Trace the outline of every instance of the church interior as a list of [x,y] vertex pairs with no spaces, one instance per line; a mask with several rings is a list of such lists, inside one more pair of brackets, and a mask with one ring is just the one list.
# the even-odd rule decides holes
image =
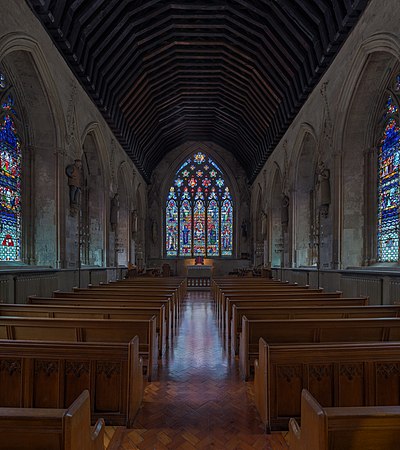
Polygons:
[[400,16],[398,0],[41,0],[0,0],[0,450],[256,449],[333,450],[400,449],[400,255]]

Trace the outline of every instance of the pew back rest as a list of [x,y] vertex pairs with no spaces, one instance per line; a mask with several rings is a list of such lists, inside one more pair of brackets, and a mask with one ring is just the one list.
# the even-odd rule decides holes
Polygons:
[[99,450],[104,448],[104,423],[101,419],[96,425],[94,434],[92,434],[90,424],[90,401],[89,392],[86,390],[78,397],[68,409],[28,408],[0,408],[0,450],[22,450],[26,449],[35,450],[73,450],[77,449],[84,450]]
[[303,388],[301,402],[301,431],[295,419],[291,419],[289,427],[289,449],[300,450],[375,450],[379,449],[390,450],[397,450],[400,445],[400,436],[398,431],[400,426],[400,406],[347,407],[335,407],[323,408],[307,390]]

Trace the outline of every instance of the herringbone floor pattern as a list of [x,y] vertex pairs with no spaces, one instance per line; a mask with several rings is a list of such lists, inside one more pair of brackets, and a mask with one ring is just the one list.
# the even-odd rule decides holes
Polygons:
[[183,305],[178,330],[172,341],[159,369],[158,379],[147,385],[143,405],[132,429],[107,427],[108,450],[157,449],[191,450],[196,449],[230,450],[239,449],[281,450],[288,448],[282,434],[265,435],[253,402],[252,383],[245,383],[239,378],[237,361],[230,354],[219,332],[215,319],[211,295],[207,292],[189,292]]

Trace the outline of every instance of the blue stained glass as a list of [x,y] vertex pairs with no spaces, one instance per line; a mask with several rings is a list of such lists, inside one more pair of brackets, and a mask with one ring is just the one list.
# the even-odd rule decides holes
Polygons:
[[[395,120],[392,118],[387,122],[379,150],[378,202],[378,234],[377,238],[378,244],[378,260],[382,262],[396,262],[399,258],[399,169],[400,143],[400,130]],[[393,109],[390,102],[390,96],[387,105],[388,110]]]
[[219,256],[219,238],[218,240],[219,232],[219,208],[216,200],[212,199],[209,203],[207,211],[207,256]]
[[173,186],[170,192],[169,201],[173,192],[175,202],[173,207],[167,203],[166,212],[166,256],[181,256],[185,257],[204,256],[233,256],[233,203],[228,187],[223,188],[225,181],[222,172],[214,162],[202,152],[197,152],[184,162],[177,171]]
[[192,251],[192,209],[190,203],[188,199],[184,199],[181,206],[180,213],[180,255],[185,256],[190,256]]
[[9,96],[6,102],[2,104],[1,112],[0,131],[0,214],[1,218],[0,233],[0,261],[19,261],[21,258],[21,235],[22,231],[21,216],[21,149],[19,137],[18,137],[12,117],[9,115],[14,113],[14,100]]
[[203,256],[206,254],[205,249],[205,208],[203,200],[196,200],[193,211],[193,226],[194,230],[193,235],[193,252],[194,256]]
[[183,168],[189,164],[191,164],[191,160],[189,159],[185,161],[178,170],[179,173]]
[[4,74],[0,72],[0,89],[5,89],[6,85],[6,79]]
[[167,200],[166,215],[166,251],[168,256],[177,256],[178,252],[177,231],[178,233],[178,210],[174,188],[171,188],[168,201]]

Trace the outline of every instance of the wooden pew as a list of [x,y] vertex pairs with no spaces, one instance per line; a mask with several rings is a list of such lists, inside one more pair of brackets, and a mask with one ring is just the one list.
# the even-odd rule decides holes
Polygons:
[[301,430],[295,418],[290,420],[288,440],[290,450],[398,450],[400,446],[400,406],[382,407],[344,407],[338,408],[322,407],[307,390],[303,390],[301,400]]
[[139,354],[143,359],[143,363],[149,382],[157,368],[158,344],[156,329],[156,317],[146,320],[117,320],[111,319],[107,320],[99,319],[44,318],[28,317],[4,317],[0,318],[0,339],[17,340],[43,340],[75,342],[129,343],[136,334],[139,338]]
[[221,318],[220,322],[224,330],[230,322],[231,316],[231,312],[228,305],[228,301],[243,300],[262,300],[267,301],[272,299],[277,300],[296,299],[299,301],[313,299],[320,299],[329,300],[342,298],[342,292],[325,292],[317,290],[304,290],[288,291],[280,289],[281,290],[277,290],[266,292],[250,292],[246,293],[240,292],[233,292],[228,295],[224,293],[221,306]]
[[243,297],[227,298],[226,303],[225,323],[224,328],[228,338],[232,337],[230,333],[233,310],[233,305],[252,307],[256,308],[264,306],[287,307],[299,306],[308,307],[308,306],[315,307],[350,306],[364,306],[368,305],[368,297],[348,298],[341,297],[337,298],[330,296],[325,296],[318,294],[309,297],[301,296],[274,296],[273,298]]
[[[114,319],[127,320],[144,318],[149,319],[154,315],[157,320],[157,329],[159,344],[159,356],[160,358],[166,349],[167,325],[165,313],[165,305],[161,304],[159,306],[143,307],[128,307],[96,306],[68,305],[57,303],[41,304],[37,304],[28,300],[28,304],[14,304],[0,305],[0,316],[33,317],[66,318],[107,319]],[[29,299],[44,300],[47,298],[30,296]]]
[[83,300],[85,300],[89,306],[90,302],[94,307],[100,300],[105,301],[111,306],[151,306],[152,303],[157,302],[162,302],[165,304],[166,316],[168,322],[170,326],[168,331],[175,326],[178,318],[178,311],[177,306],[170,296],[156,295],[148,293],[139,295],[126,293],[121,292],[117,294],[111,291],[92,291],[88,290],[79,294],[75,293],[58,291],[53,291],[53,298],[60,300],[71,299],[78,299],[80,305]]
[[242,304],[246,305],[246,302],[241,303],[239,302],[232,305],[231,331],[230,336],[232,336],[231,345],[232,351],[238,353],[239,343],[239,336],[241,332],[241,325],[243,316],[250,320],[254,319],[265,320],[281,320],[315,318],[326,319],[367,318],[394,317],[392,318],[400,317],[400,305],[360,306],[330,306],[330,302],[326,302],[323,307],[314,305],[306,306],[291,306],[281,307],[259,306],[259,304],[252,306],[241,306]]
[[268,344],[281,343],[355,342],[376,342],[400,340],[400,319],[396,318],[357,319],[349,318],[344,320],[340,319],[304,319],[282,320],[249,320],[244,316],[242,320],[242,332],[240,336],[239,353],[239,360],[240,372],[246,381],[249,377],[254,361],[258,356],[259,346],[259,339],[263,338]]
[[322,405],[329,406],[387,406],[400,404],[400,388],[399,384],[400,362],[400,342],[359,342],[315,344],[305,343],[271,344],[260,338],[259,347],[259,356],[255,363],[254,395],[256,407],[267,430],[287,430],[290,417],[300,418],[300,408],[301,391],[304,387],[309,390]]
[[91,407],[92,419],[104,418],[107,424],[131,427],[142,402],[143,394],[143,374],[142,361],[139,355],[139,340],[137,336],[127,343],[80,343],[45,341],[14,341],[0,340],[0,377],[2,385],[0,392],[0,407],[64,408],[72,402],[82,390],[88,389],[91,396]]
[[92,431],[90,425],[90,400],[88,391],[83,391],[79,397],[74,401],[68,409],[30,408],[0,408],[0,450],[104,450],[104,422],[100,418]]
[[[139,278],[135,278],[133,279],[126,279],[117,281],[113,281],[108,283],[100,283],[99,287],[100,286],[108,286],[112,287],[115,286],[130,287],[134,289],[139,289],[145,287],[151,289],[155,288],[174,289],[176,292],[178,304],[182,301],[187,291],[186,278],[153,279]],[[90,285],[87,287],[97,287],[94,285]]]
[[288,296],[295,295],[299,298],[306,298],[310,296],[321,295],[324,293],[326,297],[332,297],[337,298],[343,294],[340,292],[324,292],[323,289],[312,289],[302,286],[290,286],[288,287],[282,286],[246,288],[243,285],[243,288],[232,288],[221,290],[216,300],[218,304],[217,308],[218,314],[218,319],[223,320],[224,318],[227,298],[265,298],[280,296]]

